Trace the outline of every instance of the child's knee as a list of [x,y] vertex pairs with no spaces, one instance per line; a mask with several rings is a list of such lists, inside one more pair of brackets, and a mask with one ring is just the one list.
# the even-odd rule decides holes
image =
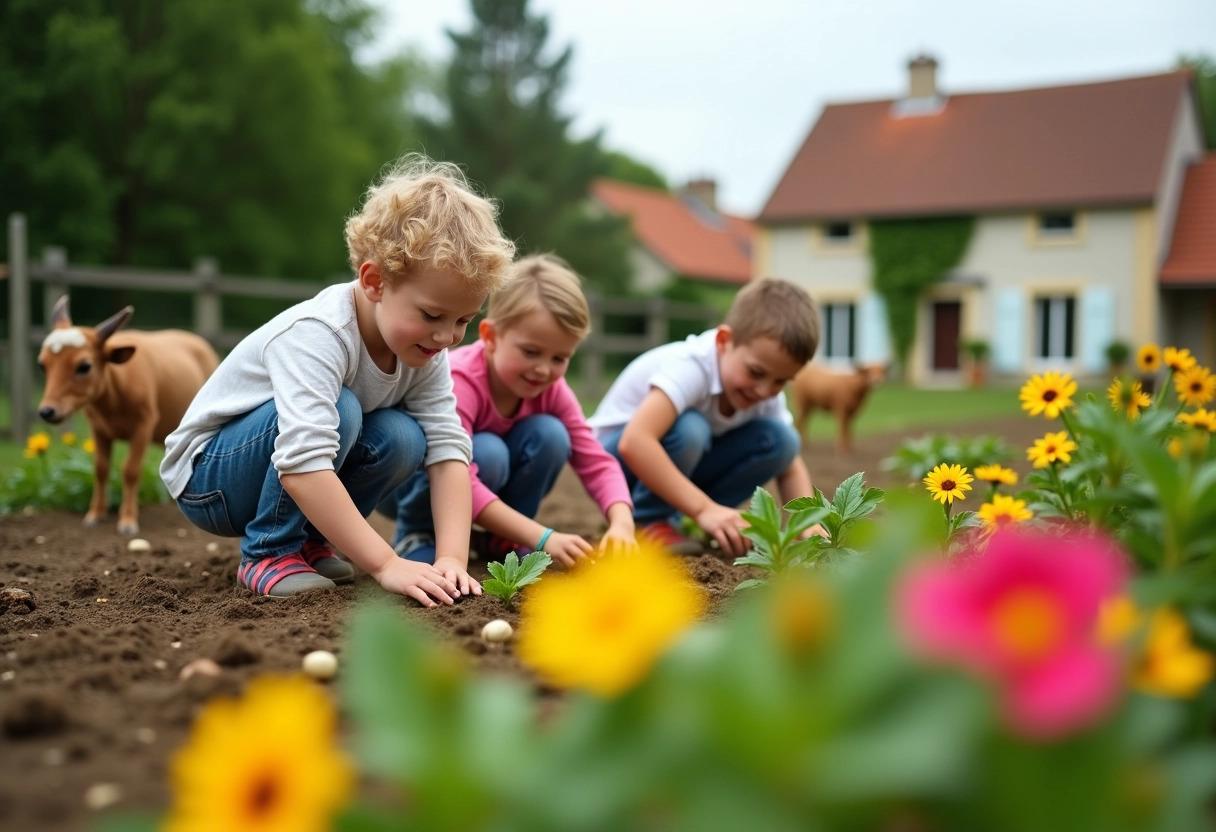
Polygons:
[[338,416],[338,428],[340,451],[340,455],[345,456],[363,430],[363,414],[361,405],[354,393],[344,386],[335,404]]
[[712,445],[713,438],[711,429],[707,419],[699,411],[687,410],[680,415],[664,437],[661,444],[678,468],[686,473],[692,470]]
[[426,450],[426,438],[421,426],[410,416],[402,410],[394,408],[387,408],[367,414],[367,427],[363,435],[373,446],[378,462],[390,466],[407,474],[421,469]]
[[572,447],[570,436],[566,426],[556,417],[550,414],[539,414],[528,419],[529,426],[534,432],[536,438],[534,456],[556,465],[564,465],[571,455]]
[[502,438],[492,433],[477,433],[472,437],[473,460],[478,466],[478,479],[493,492],[505,486],[510,473],[510,453]]
[[793,462],[801,448],[801,441],[799,435],[794,427],[778,420],[756,420],[758,431],[758,439],[763,454],[782,463],[784,467]]

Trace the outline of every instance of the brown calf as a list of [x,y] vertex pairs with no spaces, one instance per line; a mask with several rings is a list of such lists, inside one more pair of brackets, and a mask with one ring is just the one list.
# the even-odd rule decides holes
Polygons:
[[138,533],[138,487],[145,450],[151,441],[161,442],[178,425],[190,402],[218,364],[218,357],[204,338],[179,330],[116,332],[132,319],[133,307],[127,307],[94,328],[72,326],[66,296],[57,301],[52,314],[52,329],[44,341],[37,361],[45,372],[46,388],[38,410],[40,418],[56,425],[83,407],[95,442],[93,495],[84,523],[93,527],[108,511],[107,486],[111,465],[112,444],[116,439],[130,442],[130,451],[122,470],[122,496],[117,526],[120,534]]
[[792,381],[788,396],[799,432],[805,438],[810,416],[814,410],[825,410],[835,415],[838,427],[837,453],[843,455],[851,450],[851,423],[863,404],[871,388],[886,376],[886,364],[857,365],[851,373],[835,373],[815,365],[806,365]]

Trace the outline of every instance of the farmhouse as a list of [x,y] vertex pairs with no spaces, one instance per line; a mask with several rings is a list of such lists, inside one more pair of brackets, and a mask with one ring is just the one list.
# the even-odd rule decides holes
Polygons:
[[1207,155],[1192,75],[1187,72],[1015,91],[950,94],[938,88],[934,58],[921,56],[910,61],[908,92],[899,99],[827,105],[761,210],[753,257],[755,276],[782,276],[804,284],[822,305],[824,317],[823,357],[830,361],[881,361],[892,357],[894,342],[884,295],[878,289],[871,245],[876,234],[906,221],[933,218],[969,218],[970,235],[960,258],[902,310],[915,323],[904,373],[921,384],[957,384],[960,380],[960,346],[969,339],[988,342],[994,372],[1017,377],[1051,368],[1090,377],[1107,371],[1106,347],[1119,340],[1134,348],[1145,341],[1189,347],[1206,365],[1216,364],[1216,155]]

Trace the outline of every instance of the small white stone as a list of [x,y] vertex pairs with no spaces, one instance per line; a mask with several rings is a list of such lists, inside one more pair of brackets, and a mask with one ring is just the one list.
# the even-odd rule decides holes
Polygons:
[[205,548],[206,552],[213,554],[219,552],[219,545],[216,541],[211,541],[206,544]]
[[302,668],[305,674],[316,680],[327,680],[332,678],[336,675],[338,668],[338,662],[336,657],[333,653],[323,650],[316,650],[305,655],[302,660]]
[[36,544],[40,545],[46,543],[46,537],[43,535],[37,535],[34,540]]
[[213,677],[221,675],[222,671],[219,665],[213,660],[209,658],[199,658],[190,662],[179,671],[179,678],[183,680],[188,679],[196,675]]
[[185,568],[189,568],[193,565],[191,561],[185,561],[183,565]]
[[108,576],[111,574],[111,570],[107,569],[103,571],[103,576]]
[[491,643],[500,643],[508,641],[513,635],[513,629],[509,622],[501,619],[496,619],[487,623],[482,629],[481,636],[484,641]]
[[136,729],[135,733],[135,737],[137,741],[143,744],[151,744],[155,742],[157,735],[155,730],[149,727],[141,727]]
[[182,645],[182,641],[173,641],[175,642],[171,642],[171,647],[175,649],[179,649]]
[[140,538],[132,538],[128,543],[128,551],[134,553],[141,553],[151,551],[151,545],[146,539]]
[[12,670],[8,670],[0,673],[0,681],[12,681],[15,677],[16,673]]
[[88,788],[84,797],[84,802],[89,809],[96,810],[101,810],[112,806],[120,801],[122,797],[122,790],[118,784],[110,783],[96,783]]
[[154,668],[162,671],[167,669],[168,664],[165,660],[161,659],[155,659],[153,663]]
[[183,538],[187,537],[188,533],[186,529],[182,528],[177,528],[176,533],[179,538]]

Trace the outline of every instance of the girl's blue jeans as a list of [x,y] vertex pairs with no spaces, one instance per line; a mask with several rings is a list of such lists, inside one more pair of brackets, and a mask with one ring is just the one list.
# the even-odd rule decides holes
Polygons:
[[[222,536],[240,537],[243,562],[300,551],[306,539],[321,537],[281,485],[271,459],[278,432],[277,411],[273,400],[228,422],[195,458],[193,473],[177,504],[187,519],[203,530]],[[379,501],[421,467],[427,446],[420,425],[401,409],[389,408],[363,413],[356,396],[344,387],[337,401],[339,448],[334,464],[335,471],[360,513],[367,517]]]
[[[718,504],[734,507],[750,499],[755,489],[784,472],[794,460],[800,449],[800,438],[792,426],[773,419],[754,419],[717,437],[712,436],[708,420],[696,410],[687,410],[681,414],[661,441],[661,445],[679,471]],[[634,515],[638,526],[659,521],[673,521],[678,513],[640,481],[620,457],[618,448],[623,428],[601,440],[604,447],[621,461],[634,503]]]
[[[472,438],[473,461],[478,467],[478,479],[508,506],[530,518],[535,517],[542,499],[549,493],[571,453],[571,443],[568,431],[559,419],[549,414],[539,414],[520,420],[503,436],[486,432],[475,433]],[[425,472],[418,472],[406,481],[394,494],[396,505],[382,505],[380,511],[397,517],[395,544],[409,533],[434,531],[430,499],[430,484]]]

